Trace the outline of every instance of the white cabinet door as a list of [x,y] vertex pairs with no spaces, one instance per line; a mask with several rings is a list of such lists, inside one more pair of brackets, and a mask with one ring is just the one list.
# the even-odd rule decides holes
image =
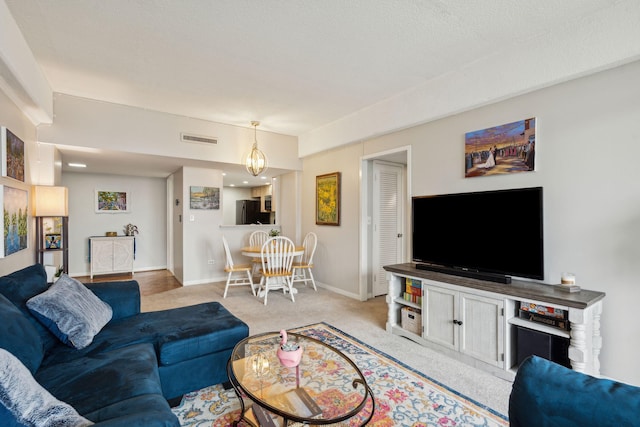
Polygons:
[[459,329],[458,325],[453,321],[457,319],[457,306],[458,292],[447,289],[430,286],[424,286],[423,282],[423,306],[427,310],[423,309],[424,329],[424,338],[434,342],[450,349],[458,350],[458,333]]
[[460,346],[459,351],[483,362],[499,367],[504,367],[503,331],[504,327],[504,301],[465,293],[459,293],[461,319],[460,330]]
[[113,271],[113,244],[111,240],[105,240],[91,239],[91,269],[92,275],[96,273],[107,273]]
[[133,260],[134,256],[133,251],[133,239],[119,239],[113,241],[113,271],[132,271],[133,267]]

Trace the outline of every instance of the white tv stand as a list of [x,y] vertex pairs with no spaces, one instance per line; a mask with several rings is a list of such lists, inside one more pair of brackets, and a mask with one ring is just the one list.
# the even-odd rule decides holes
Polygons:
[[[572,293],[561,290],[555,286],[531,282],[513,280],[509,285],[418,269],[413,262],[386,266],[388,286],[388,320],[386,326],[388,332],[406,337],[428,347],[439,351],[508,380],[513,380],[517,369],[516,330],[518,326],[569,339],[568,355],[572,369],[592,375],[599,376],[599,355],[602,344],[600,332],[603,292],[584,290]],[[570,326],[569,331],[519,318],[518,313],[520,301],[531,302],[568,311]],[[421,314],[421,333],[414,333],[402,327],[401,312],[402,307],[409,307]],[[417,281],[422,288],[422,303],[409,302],[403,298],[407,278]]]

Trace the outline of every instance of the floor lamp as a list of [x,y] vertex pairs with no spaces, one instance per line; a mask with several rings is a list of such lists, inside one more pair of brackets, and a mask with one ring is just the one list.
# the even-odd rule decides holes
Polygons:
[[[62,252],[62,271],[68,274],[68,190],[66,187],[54,186],[34,186],[32,190],[33,213],[36,218],[36,262],[44,265],[44,254],[49,253]],[[44,229],[44,218],[61,218],[61,228],[60,233],[50,234],[45,234]]]

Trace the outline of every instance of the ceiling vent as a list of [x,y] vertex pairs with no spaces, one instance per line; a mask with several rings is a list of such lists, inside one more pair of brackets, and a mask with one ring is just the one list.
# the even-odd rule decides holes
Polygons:
[[181,140],[185,142],[201,143],[208,144],[216,144],[219,142],[218,141],[215,137],[211,137],[191,134],[185,133],[181,133]]

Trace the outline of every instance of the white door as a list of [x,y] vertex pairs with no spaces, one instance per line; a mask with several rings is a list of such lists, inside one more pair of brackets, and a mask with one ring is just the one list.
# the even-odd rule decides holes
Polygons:
[[386,280],[386,271],[382,268],[386,265],[401,263],[403,259],[403,208],[404,204],[402,188],[403,166],[386,162],[373,161],[372,228],[372,260],[373,284],[372,288],[374,297],[385,294],[389,291]]

